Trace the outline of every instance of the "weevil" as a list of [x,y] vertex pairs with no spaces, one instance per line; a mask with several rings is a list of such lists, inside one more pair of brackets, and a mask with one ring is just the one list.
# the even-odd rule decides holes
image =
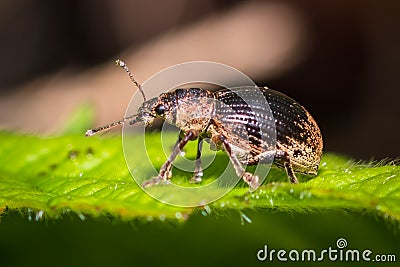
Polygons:
[[[240,94],[228,89],[224,89],[213,92],[199,88],[181,88],[161,94],[157,97],[147,100],[141,86],[133,77],[126,64],[120,60],[116,60],[117,64],[127,72],[131,80],[139,89],[143,97],[144,101],[135,114],[101,127],[87,131],[85,136],[90,136],[128,122],[132,125],[139,122],[143,122],[147,125],[151,125],[157,117],[176,126],[180,129],[180,134],[172,152],[160,169],[158,176],[144,182],[141,186],[146,187],[158,184],[168,183],[172,176],[172,164],[180,152],[189,141],[197,140],[197,152],[195,164],[196,165],[191,182],[197,183],[201,182],[203,174],[201,163],[202,140],[206,138],[215,149],[226,151],[237,175],[242,178],[252,189],[259,187],[260,181],[258,176],[246,171],[244,166],[260,164],[268,157],[274,156],[273,165],[285,169],[291,183],[298,183],[296,172],[316,176],[322,152],[323,144],[321,132],[316,122],[307,110],[294,100],[284,94],[266,87],[244,87],[240,90]],[[256,90],[261,93],[271,108],[268,114],[265,104],[255,101],[245,102],[241,96],[251,96]],[[268,142],[268,132],[261,129],[274,129],[277,137],[273,147]]]

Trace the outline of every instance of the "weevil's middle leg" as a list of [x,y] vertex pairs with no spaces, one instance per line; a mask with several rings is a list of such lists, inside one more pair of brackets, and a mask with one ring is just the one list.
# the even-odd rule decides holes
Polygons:
[[250,187],[251,190],[255,190],[260,185],[259,178],[258,176],[246,171],[245,170],[242,166],[236,155],[233,153],[230,145],[226,139],[223,135],[218,135],[212,138],[214,143],[218,142],[217,138],[218,140],[219,138],[219,142],[222,142],[222,144],[225,150],[228,154],[231,161],[235,169],[237,175],[243,179]]
[[173,161],[175,160],[177,156],[184,147],[189,141],[194,140],[197,138],[198,134],[194,131],[188,131],[185,135],[180,141],[176,143],[172,152],[165,163],[162,166],[159,172],[158,176],[144,182],[143,182],[142,186],[145,187],[149,187],[155,185],[169,183],[169,177],[171,170]]
[[203,138],[201,137],[198,138],[197,151],[195,164],[195,169],[194,174],[190,181],[192,183],[199,183],[202,181],[203,171],[201,166],[202,162],[201,157],[203,141]]

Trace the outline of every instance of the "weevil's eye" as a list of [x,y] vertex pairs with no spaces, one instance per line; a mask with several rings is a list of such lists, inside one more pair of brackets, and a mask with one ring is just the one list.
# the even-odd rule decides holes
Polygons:
[[160,116],[164,115],[165,109],[164,105],[160,104],[159,105],[155,107],[155,113],[159,116]]

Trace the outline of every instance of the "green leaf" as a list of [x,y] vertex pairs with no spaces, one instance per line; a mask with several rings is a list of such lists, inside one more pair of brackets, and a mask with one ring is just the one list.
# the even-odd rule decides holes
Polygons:
[[[296,185],[288,183],[285,171],[272,169],[265,184],[254,193],[248,193],[248,187],[241,183],[223,198],[207,206],[196,209],[170,206],[153,199],[140,189],[131,177],[124,158],[121,138],[116,136],[86,138],[81,135],[72,135],[45,138],[2,132],[0,136],[0,211],[13,210],[22,210],[35,213],[32,218],[39,220],[43,217],[58,218],[68,213],[74,213],[82,218],[86,216],[97,217],[106,215],[126,220],[137,218],[146,220],[161,219],[185,219],[194,212],[221,214],[228,210],[237,210],[245,221],[249,220],[245,214],[245,210],[262,208],[294,212],[330,209],[364,211],[375,213],[396,220],[400,220],[400,167],[395,164],[373,164],[357,163],[342,156],[327,153],[323,156],[318,176],[314,178],[300,177],[303,182]],[[160,166],[164,159],[159,157],[160,134],[147,134],[146,139],[148,153],[156,165]],[[189,177],[185,173],[177,172],[172,179],[185,183]],[[213,164],[205,173],[208,181],[215,178],[214,170],[219,168]],[[169,186],[157,188],[168,194],[174,194]],[[132,136],[133,147],[141,142],[140,136]],[[176,137],[171,134],[166,136],[168,141],[173,146]],[[227,160],[225,155],[217,154],[217,161]],[[189,157],[192,150],[193,146],[188,148]]]

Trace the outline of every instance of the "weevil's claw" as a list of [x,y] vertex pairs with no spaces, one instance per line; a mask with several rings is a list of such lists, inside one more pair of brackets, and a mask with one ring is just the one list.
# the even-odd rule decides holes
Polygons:
[[166,175],[168,179],[172,178],[172,170],[169,170]]
[[253,179],[253,181],[249,183],[250,191],[252,192],[256,190],[260,185],[259,178],[258,176],[253,176],[253,178],[256,177],[256,179]]
[[251,192],[257,189],[260,185],[259,177],[256,175],[251,174],[253,173],[245,172],[243,176],[244,181],[249,185],[250,189]]
[[[165,176],[168,181],[171,177],[172,179],[172,166],[171,164],[167,170],[166,169]],[[160,179],[162,179],[161,177]]]
[[190,181],[188,182],[193,183],[200,183],[202,180],[202,173],[199,173],[195,175],[190,179]]
[[163,179],[158,176],[151,179],[147,180],[142,183],[142,187],[144,188],[148,188],[153,186],[164,185],[169,185],[171,182],[169,180]]

